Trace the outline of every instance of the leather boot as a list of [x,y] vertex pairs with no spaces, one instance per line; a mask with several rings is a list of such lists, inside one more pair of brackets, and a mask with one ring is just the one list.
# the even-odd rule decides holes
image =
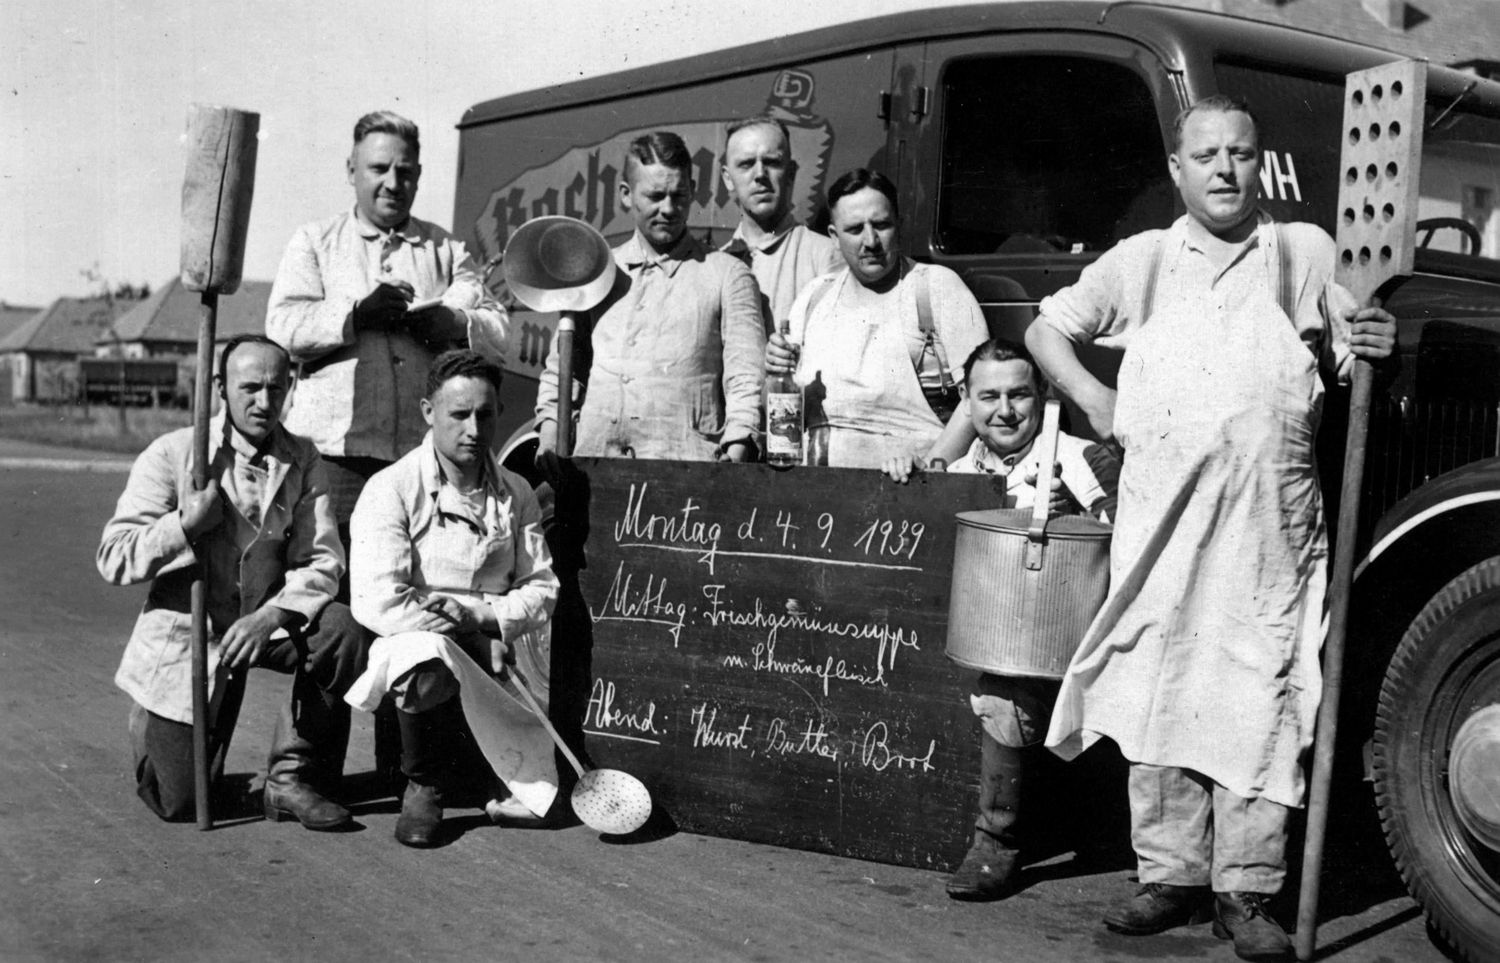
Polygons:
[[353,818],[347,809],[325,797],[317,787],[332,784],[340,775],[349,737],[350,708],[343,700],[320,690],[303,671],[294,675],[291,698],[279,714],[273,738],[263,796],[263,807],[266,818],[273,821],[295,818],[307,829],[319,831],[335,830],[351,824]]
[[1104,926],[1115,932],[1127,935],[1152,935],[1175,927],[1207,922],[1210,917],[1209,890],[1207,886],[1184,886],[1162,883],[1147,883],[1142,885],[1131,901],[1103,917]]
[[950,898],[969,901],[995,900],[1010,895],[1018,868],[1020,852],[1015,830],[1023,790],[1026,750],[1001,745],[987,733],[981,733],[981,767],[979,785],[979,810],[973,842],[961,865],[947,883],[946,890]]
[[1236,954],[1242,959],[1250,961],[1279,961],[1292,959],[1291,942],[1279,923],[1271,916],[1265,904],[1268,898],[1265,894],[1246,892],[1216,892],[1215,899],[1213,933],[1220,939],[1232,939]]
[[394,831],[395,839],[404,845],[420,848],[433,846],[438,842],[442,818],[442,786],[451,767],[451,753],[455,709],[458,702],[456,697],[435,708],[422,713],[396,712],[401,736],[401,769],[407,780],[401,811]]

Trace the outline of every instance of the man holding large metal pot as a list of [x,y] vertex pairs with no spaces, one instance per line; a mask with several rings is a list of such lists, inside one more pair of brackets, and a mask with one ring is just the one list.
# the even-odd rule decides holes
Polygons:
[[[1077,652],[1063,682],[1046,743],[1067,758],[1102,736],[1113,738],[1130,764],[1129,794],[1141,889],[1131,902],[1104,916],[1110,930],[1143,935],[1210,918],[1245,960],[1287,959],[1291,945],[1266,904],[1284,883],[1287,818],[1303,799],[1302,758],[1312,742],[1320,688],[1319,652],[1327,547],[1313,448],[1324,394],[1319,368],[1345,378],[1356,356],[1380,363],[1393,355],[1395,320],[1379,308],[1358,309],[1351,294],[1333,282],[1334,244],[1322,229],[1306,224],[1277,224],[1258,209],[1260,156],[1257,126],[1244,101],[1213,96],[1180,114],[1168,165],[1188,213],[1170,227],[1125,239],[1084,270],[1077,283],[1044,300],[1026,341],[1051,381],[1078,404],[1099,437],[1117,439],[1125,453],[1112,549],[1110,594]],[[1074,344],[1091,343],[1124,351],[1117,389],[1108,388],[1080,364]]]
[[[1021,509],[1030,516],[1038,498],[1045,497],[1047,516],[1087,514],[1108,523],[1115,510],[1119,463],[1109,448],[1057,431],[1043,439],[1043,412],[1048,389],[1029,352],[1019,343],[988,339],[972,352],[963,365],[963,416],[978,436],[964,455],[947,467],[948,472],[993,474],[1006,479],[1003,509]],[[1013,894],[1026,839],[1025,801],[1046,730],[1059,685],[1055,669],[1043,675],[1031,664],[1025,673],[1002,670],[997,645],[961,660],[963,664],[986,666],[976,678],[969,702],[981,725],[981,760],[977,819],[970,849],[946,885],[948,896],[960,900],[995,900]],[[908,455],[889,459],[883,469],[893,480],[904,484],[922,465]],[[1048,483],[1042,482],[1044,451],[1053,451],[1056,469]],[[991,585],[996,573],[987,568],[982,577]],[[1048,485],[1044,496],[1037,488]]]

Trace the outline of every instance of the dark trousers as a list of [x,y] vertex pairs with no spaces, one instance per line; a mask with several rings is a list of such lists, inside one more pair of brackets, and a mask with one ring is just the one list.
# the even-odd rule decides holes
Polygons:
[[[375,473],[389,466],[391,462],[369,457],[323,456],[330,485],[330,498],[346,556],[352,561],[349,520],[365,484]],[[376,773],[389,785],[398,789],[401,781],[400,762],[400,732],[394,709],[385,702],[374,712],[374,752]],[[350,597],[349,577],[347,571],[340,584],[338,600],[347,604]]]
[[[328,765],[341,767],[348,731],[349,707],[341,699],[364,668],[371,635],[353,619],[347,606],[333,601],[326,606],[314,622],[286,639],[272,640],[254,666],[294,675],[291,710],[310,760],[319,754]],[[192,725],[164,718],[135,703],[129,716],[137,794],[154,813],[168,821],[192,820],[195,813],[192,740]],[[210,782],[219,780],[244,693],[245,673],[238,672],[216,684],[209,715]]]

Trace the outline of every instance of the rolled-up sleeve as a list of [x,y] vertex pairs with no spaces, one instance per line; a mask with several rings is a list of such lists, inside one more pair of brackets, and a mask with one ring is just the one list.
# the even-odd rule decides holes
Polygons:
[[527,484],[511,482],[506,486],[510,495],[514,537],[514,571],[510,589],[502,594],[487,594],[486,599],[493,609],[503,640],[513,640],[523,633],[542,630],[550,621],[558,596],[559,582],[552,568],[552,560],[542,528],[541,511],[536,497]]
[[1036,323],[1047,325],[1072,342],[1083,344],[1096,343],[1106,347],[1122,348],[1129,329],[1140,323],[1139,315],[1156,263],[1156,253],[1168,240],[1166,231],[1144,232],[1121,241],[1083,269],[1076,282],[1040,300]]
[[96,555],[96,568],[105,580],[116,585],[135,584],[196,563],[197,558],[184,532],[178,512],[177,459],[169,436],[163,436],[152,443],[135,461],[124,491],[119,499],[113,516],[104,528]]
[[267,309],[266,334],[285,347],[295,362],[314,360],[341,347],[355,343],[353,320],[354,298],[346,296],[325,296],[322,266],[320,262],[320,246],[313,234],[316,225],[306,225],[297,230],[283,255],[271,292]]
[[766,339],[760,305],[760,294],[752,273],[742,264],[734,261],[726,271],[722,285],[720,319],[723,348],[723,389],[725,400],[725,425],[721,440],[722,446],[755,439],[760,422],[760,398],[763,381],[763,365]]
[[510,329],[508,313],[484,285],[480,270],[462,242],[450,237],[446,242],[450,245],[453,262],[451,281],[442,298],[442,304],[465,318],[468,342],[471,349],[496,361],[503,361]]
[[1352,328],[1351,319],[1360,307],[1354,294],[1339,284],[1329,281],[1322,294],[1319,307],[1327,326],[1320,353],[1320,367],[1334,375],[1339,384],[1348,384],[1352,377],[1355,358],[1350,347]]
[[335,598],[345,567],[345,557],[332,506],[326,468],[315,452],[305,470],[303,489],[293,509],[293,519],[290,536],[286,546],[286,567],[282,589],[265,603],[300,615],[307,622],[311,622],[328,602]]

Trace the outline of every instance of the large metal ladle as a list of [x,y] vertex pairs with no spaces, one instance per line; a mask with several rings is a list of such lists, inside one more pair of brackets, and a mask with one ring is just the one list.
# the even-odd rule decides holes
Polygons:
[[572,808],[581,821],[590,828],[604,834],[621,835],[637,831],[647,822],[652,810],[651,796],[645,785],[635,777],[621,770],[605,769],[586,770],[572,751],[559,735],[519,674],[512,670],[511,677],[517,690],[577,773],[578,781],[571,795]]

